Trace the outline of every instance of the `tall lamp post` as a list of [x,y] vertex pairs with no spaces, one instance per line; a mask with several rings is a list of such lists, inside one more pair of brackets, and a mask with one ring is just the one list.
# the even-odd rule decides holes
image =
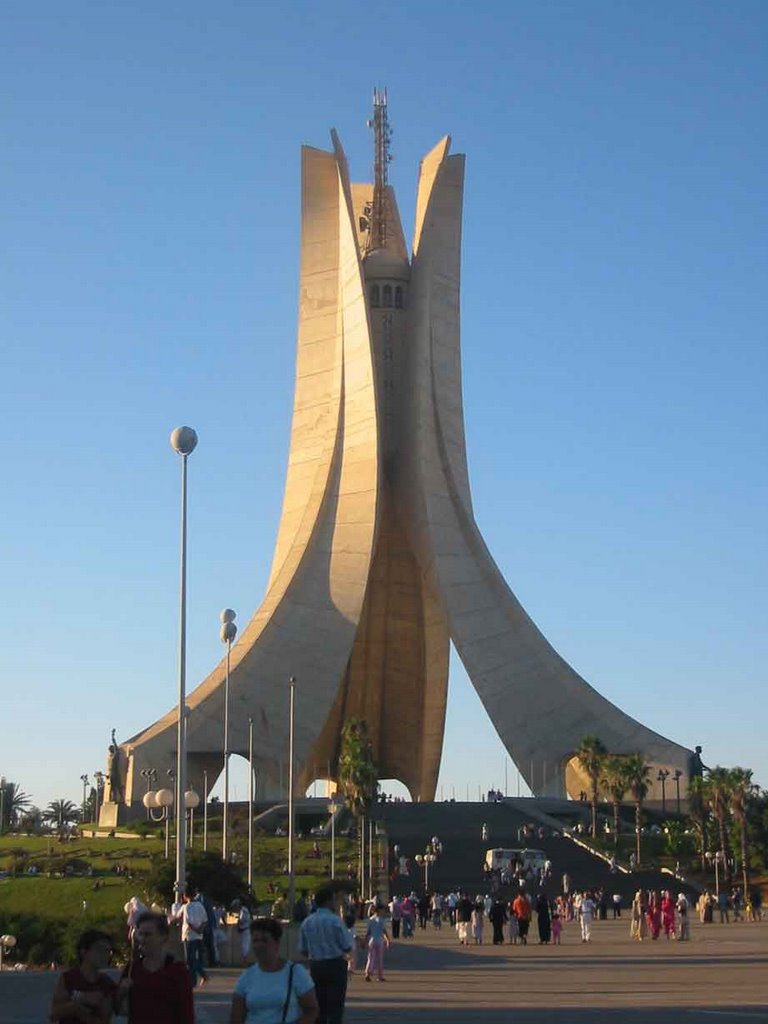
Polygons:
[[194,840],[194,812],[200,803],[200,795],[193,789],[191,788],[185,792],[185,809],[189,810],[190,819],[189,824],[189,848],[192,849]]
[[683,773],[681,769],[676,769],[673,776],[676,788],[676,811],[679,816],[681,813],[680,782]]
[[424,884],[425,892],[429,891],[429,866],[434,863],[437,856],[427,851],[425,854],[419,854],[415,856],[415,859],[418,864],[424,868]]
[[208,774],[207,770],[203,770],[204,789],[203,804],[203,850],[207,852],[208,830],[208,805],[209,801],[208,792]]
[[289,676],[289,760],[288,783],[289,787],[288,796],[288,852],[289,886],[288,898],[289,912],[289,921],[293,921],[295,898],[294,828],[294,743],[295,721],[295,690],[296,680],[295,676]]
[[335,850],[335,817],[340,807],[333,799],[328,805],[328,811],[331,817],[331,865],[330,876],[333,881],[335,878],[335,865],[336,861]]
[[671,771],[662,768],[658,770],[657,780],[660,782],[662,790],[662,814],[666,814],[666,796],[665,791],[666,781]]
[[176,887],[177,899],[181,898],[186,886],[186,816],[184,806],[184,795],[186,791],[187,758],[186,753],[186,729],[185,725],[186,709],[185,679],[186,673],[186,589],[187,559],[187,463],[189,455],[196,449],[198,439],[196,432],[191,428],[183,426],[177,428],[171,433],[170,442],[172,447],[181,457],[181,490],[179,624],[178,685],[177,758],[176,777]]
[[83,786],[83,793],[81,817],[81,821],[84,825],[86,821],[87,809],[87,789],[89,781],[89,776],[86,774],[79,776]]
[[3,775],[0,779],[0,835],[3,835],[5,831],[5,797],[6,779]]
[[96,795],[94,814],[94,823],[98,825],[100,811],[104,790],[105,776],[103,772],[98,770],[93,773],[95,783]]
[[253,717],[249,715],[248,722],[248,730],[249,742],[248,746],[249,774],[248,803],[248,860],[247,881],[249,894],[252,894],[253,876],[253,824],[254,802],[254,777],[253,754]]
[[228,859],[228,829],[229,807],[229,694],[231,647],[237,633],[237,628],[235,624],[236,613],[232,609],[226,608],[220,613],[221,628],[219,637],[226,645],[226,665],[224,699],[224,792],[222,838],[222,858],[225,863]]
[[[157,770],[154,768],[145,768],[140,770],[140,775],[144,778],[146,786],[146,793],[150,792],[153,788],[157,775]],[[149,808],[147,808],[147,817],[150,818]]]
[[174,802],[174,793],[172,789],[165,788],[155,791],[151,790],[145,793],[142,799],[143,804],[147,810],[151,820],[157,823],[165,823],[165,860],[169,858],[169,824],[171,813],[171,808]]

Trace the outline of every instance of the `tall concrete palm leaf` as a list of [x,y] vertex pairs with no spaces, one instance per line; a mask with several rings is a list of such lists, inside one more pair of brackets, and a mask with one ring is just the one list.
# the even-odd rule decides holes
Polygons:
[[576,752],[576,756],[582,768],[589,778],[590,784],[590,795],[592,810],[592,820],[591,829],[593,838],[597,837],[597,813],[599,794],[599,786],[603,765],[608,754],[607,749],[600,739],[594,736],[586,736],[582,740]]

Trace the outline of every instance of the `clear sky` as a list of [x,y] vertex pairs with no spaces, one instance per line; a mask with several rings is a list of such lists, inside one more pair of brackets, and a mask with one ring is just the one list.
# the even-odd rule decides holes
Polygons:
[[[356,180],[371,179],[370,96],[373,85],[387,85],[394,136],[391,175],[410,236],[418,160],[446,132],[467,156],[462,326],[466,426],[475,509],[489,546],[519,599],[560,653],[603,694],[649,725],[685,745],[703,744],[706,764],[743,764],[768,786],[766,743],[767,587],[766,107],[768,6],[763,2],[581,0],[537,2],[196,2],[32,2],[6,6],[2,15],[0,209],[0,567],[0,773],[20,783],[39,804],[80,793],[79,775],[103,766],[111,727],[125,740],[175,704],[179,464],[167,441],[171,427],[192,424],[201,438],[190,469],[189,680],[199,681],[221,655],[217,616],[229,604],[243,626],[263,596],[281,504],[292,400],[298,284],[299,144],[327,147],[329,127],[339,129]],[[453,659],[441,785],[445,794],[504,784],[505,753],[457,659]]]

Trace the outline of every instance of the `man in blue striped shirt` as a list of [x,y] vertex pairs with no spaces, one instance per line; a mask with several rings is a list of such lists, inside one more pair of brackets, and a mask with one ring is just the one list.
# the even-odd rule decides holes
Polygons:
[[347,984],[347,962],[346,955],[352,948],[352,937],[336,911],[334,891],[326,888],[318,891],[315,897],[316,911],[302,922],[299,941],[300,953],[309,960],[310,971],[314,982],[319,1006],[318,1024],[342,1024]]

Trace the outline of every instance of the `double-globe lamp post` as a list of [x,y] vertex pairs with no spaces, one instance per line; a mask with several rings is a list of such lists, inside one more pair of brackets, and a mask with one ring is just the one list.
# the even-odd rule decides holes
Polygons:
[[181,496],[179,618],[177,753],[176,782],[176,878],[175,889],[179,900],[186,889],[186,821],[185,802],[187,767],[186,744],[186,698],[185,687],[186,665],[186,589],[187,559],[187,463],[189,455],[195,450],[198,440],[196,432],[191,427],[181,426],[172,431],[169,443],[181,458]]
[[219,637],[226,645],[226,663],[224,705],[224,789],[222,855],[224,863],[228,860],[229,789],[229,702],[231,647],[237,633],[237,628],[235,624],[236,613],[232,609],[226,608],[220,613],[221,628]]
[[420,854],[416,855],[415,859],[418,864],[424,868],[424,884],[425,892],[429,892],[429,871],[430,865],[436,861],[436,855],[430,852],[425,852],[425,854]]

